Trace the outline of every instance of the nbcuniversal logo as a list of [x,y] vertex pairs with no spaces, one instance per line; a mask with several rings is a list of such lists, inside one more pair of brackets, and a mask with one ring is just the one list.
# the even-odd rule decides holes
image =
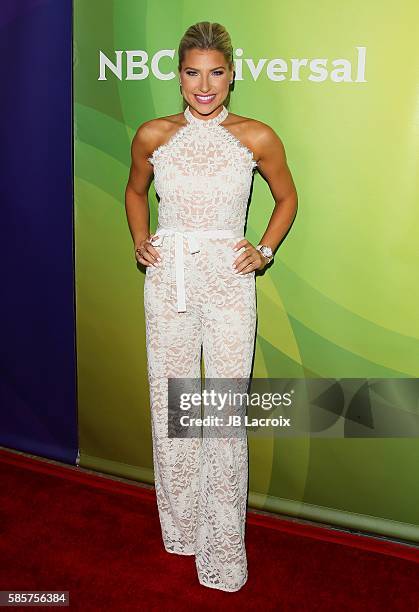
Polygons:
[[[324,58],[291,58],[287,60],[280,58],[271,59],[261,58],[256,61],[252,58],[242,58],[244,49],[238,48],[235,52],[235,80],[243,80],[251,78],[256,82],[263,74],[271,81],[300,81],[305,80],[316,82],[332,81],[338,83],[362,83],[367,82],[365,78],[366,58],[366,47],[357,47],[353,59],[338,58],[331,60]],[[107,80],[110,73],[120,80],[145,80],[152,74],[157,80],[170,80],[178,77],[174,71],[163,72],[160,62],[169,58],[173,60],[175,56],[175,49],[163,49],[156,52],[150,59],[148,54],[145,50],[115,51],[115,59],[110,59],[99,49],[99,81]]]

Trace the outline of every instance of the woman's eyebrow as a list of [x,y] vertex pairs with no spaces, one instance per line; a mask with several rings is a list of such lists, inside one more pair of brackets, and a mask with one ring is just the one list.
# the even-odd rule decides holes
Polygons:
[[[189,66],[188,65],[185,69],[185,70],[188,69],[198,70],[196,71],[200,70],[199,69]],[[219,66],[217,67],[209,69],[211,70],[215,70],[220,68],[224,68],[224,66]]]

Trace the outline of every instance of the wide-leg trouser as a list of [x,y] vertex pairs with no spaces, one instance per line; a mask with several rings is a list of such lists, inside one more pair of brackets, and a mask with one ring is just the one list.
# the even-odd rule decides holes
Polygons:
[[249,378],[251,374],[256,325],[255,272],[242,275],[233,273],[232,263],[242,251],[234,252],[232,248],[238,239],[201,239],[201,251],[191,254],[184,244],[184,261],[186,301],[186,312],[177,312],[174,257],[174,241],[169,238],[157,249],[163,258],[160,267],[147,267],[144,295],[148,376],[150,396],[155,486],[164,547],[168,552],[195,556],[198,578],[201,585],[226,591],[236,591],[244,585],[248,576],[245,543],[245,531],[248,485],[248,453],[247,436],[219,438],[168,438],[168,378],[200,378],[202,348],[206,378]]

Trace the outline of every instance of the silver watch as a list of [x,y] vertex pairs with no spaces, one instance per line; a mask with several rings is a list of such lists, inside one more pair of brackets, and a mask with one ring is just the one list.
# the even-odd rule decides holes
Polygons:
[[263,256],[268,260],[268,264],[273,258],[273,254],[272,249],[268,246],[261,244],[256,245],[256,249],[260,251]]

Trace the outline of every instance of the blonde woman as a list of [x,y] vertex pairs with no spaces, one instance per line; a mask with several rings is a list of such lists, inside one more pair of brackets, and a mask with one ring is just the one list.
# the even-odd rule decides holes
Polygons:
[[[247,436],[201,437],[168,437],[168,380],[180,378],[200,380],[202,348],[206,378],[246,380],[250,377],[253,358],[257,315],[255,285],[255,271],[264,269],[292,223],[297,207],[297,196],[281,139],[263,122],[229,113],[227,106],[234,75],[233,51],[229,33],[218,23],[201,22],[190,27],[181,39],[178,52],[179,81],[185,107],[183,112],[145,122],[138,129],[132,141],[132,162],[126,192],[126,209],[136,260],[146,267],[144,298],[148,374],[152,423],[153,455],[156,493],[164,547],[170,553],[195,556],[198,580],[204,586],[230,592],[239,590],[248,579],[245,535],[248,483],[248,459]],[[274,210],[259,244],[253,245],[243,235],[253,173],[256,168],[268,183],[275,202]],[[150,234],[148,192],[154,174],[155,189],[159,197],[158,226],[154,235]]]

